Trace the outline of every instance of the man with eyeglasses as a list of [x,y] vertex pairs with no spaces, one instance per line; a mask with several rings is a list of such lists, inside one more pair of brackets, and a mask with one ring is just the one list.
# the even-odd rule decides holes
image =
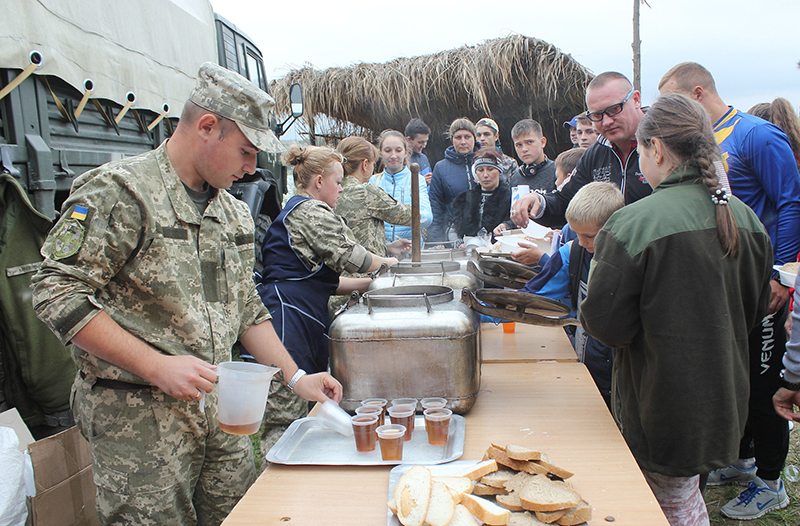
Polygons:
[[514,205],[511,218],[517,225],[525,227],[531,218],[541,225],[558,228],[564,225],[566,208],[570,200],[581,187],[593,181],[603,181],[615,183],[624,194],[627,205],[650,194],[652,190],[640,171],[636,149],[635,132],[644,115],[641,109],[641,95],[624,75],[616,72],[606,72],[595,77],[588,86],[586,91],[587,115],[601,135],[582,157],[571,180],[561,190],[546,195],[530,194],[519,199]]

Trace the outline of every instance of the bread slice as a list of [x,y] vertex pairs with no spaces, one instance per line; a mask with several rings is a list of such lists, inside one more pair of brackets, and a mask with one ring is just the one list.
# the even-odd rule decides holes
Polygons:
[[505,446],[505,451],[510,458],[516,460],[530,461],[531,460],[538,460],[542,459],[541,452],[511,444]]
[[496,495],[504,495],[509,493],[508,489],[489,486],[481,483],[475,483],[472,493],[475,495],[487,496]]
[[516,513],[512,513],[509,521],[506,526],[547,526],[546,524],[540,521],[533,515],[529,512],[520,512]]
[[499,464],[517,471],[523,471],[532,474],[547,474],[547,469],[534,462],[528,461],[523,461],[511,459],[506,452],[499,449],[491,445],[487,450],[487,455],[490,459],[494,459]]
[[466,507],[461,504],[456,506],[455,511],[451,520],[447,526],[479,526],[475,520],[475,519]]
[[547,524],[550,524],[555,522],[567,513],[571,508],[569,509],[560,510],[548,512],[540,511],[536,511],[535,514],[538,520]]
[[488,459],[468,467],[461,472],[454,474],[457,476],[463,476],[468,478],[471,480],[478,480],[482,477],[497,470],[498,466],[496,461],[492,459]]
[[511,479],[504,484],[504,487],[509,491],[519,491],[528,481],[535,476],[524,472],[519,472]]
[[423,521],[430,526],[446,526],[450,521],[460,500],[460,495],[458,498],[443,482],[432,482],[431,487],[430,500],[427,513]]
[[512,492],[507,495],[500,495],[496,496],[496,500],[497,504],[511,511],[517,512],[524,511],[524,509],[521,504],[518,494],[516,492]]
[[506,468],[502,468],[492,473],[486,475],[480,479],[481,484],[498,488],[503,488],[505,483],[516,475],[517,472]]
[[546,469],[548,473],[552,474],[562,479],[567,479],[573,476],[573,473],[567,470],[562,468],[543,460],[537,460],[536,463]]
[[432,481],[429,469],[423,466],[414,466],[400,478],[394,490],[396,513],[399,520],[403,526],[422,526],[428,511],[430,501]]
[[463,494],[473,493],[473,481],[467,477],[445,476],[440,477],[433,477],[432,482],[442,482],[451,489],[454,493],[458,495],[460,502],[460,496]]
[[587,502],[581,501],[576,507],[569,510],[560,518],[555,523],[562,526],[572,526],[588,522],[592,517],[592,508]]
[[579,494],[565,485],[555,484],[545,476],[541,475],[537,475],[528,480],[517,492],[519,496],[522,506],[527,510],[532,511],[552,511],[570,508],[577,506],[580,502],[581,498]]
[[468,494],[463,496],[462,504],[479,520],[489,525],[506,525],[510,518],[510,511],[501,507],[494,503],[488,500]]
[[397,514],[397,510],[396,506],[395,499],[392,497],[387,503],[388,508],[396,515]]

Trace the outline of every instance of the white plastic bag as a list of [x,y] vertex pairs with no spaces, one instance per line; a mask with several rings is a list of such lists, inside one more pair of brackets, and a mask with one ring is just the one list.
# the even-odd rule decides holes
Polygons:
[[27,517],[26,500],[26,491],[23,476],[25,461],[24,454],[18,450],[19,440],[14,430],[8,427],[0,427],[0,466],[2,466],[3,475],[0,479],[0,524],[12,526],[24,526]]

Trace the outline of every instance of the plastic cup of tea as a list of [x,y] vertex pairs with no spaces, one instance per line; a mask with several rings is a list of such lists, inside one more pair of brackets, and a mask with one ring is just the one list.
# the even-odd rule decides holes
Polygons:
[[317,421],[322,427],[331,429],[336,432],[346,436],[353,436],[353,429],[351,423],[351,418],[349,414],[339,407],[335,401],[329,399],[321,405],[316,417]]
[[409,405],[413,406],[416,412],[416,408],[418,400],[415,398],[396,398],[392,400],[390,406],[403,405]]
[[356,415],[375,415],[378,419],[378,425],[384,425],[384,412],[385,410],[378,405],[362,405],[355,410]]
[[503,328],[503,332],[508,334],[510,333],[514,333],[515,331],[515,322],[505,322],[503,323],[502,324]]
[[382,412],[381,423],[382,426],[384,421],[387,413],[388,400],[381,398],[369,398],[362,400],[361,405],[363,406],[376,405],[382,408]]
[[378,426],[378,418],[376,414],[357,414],[351,418],[351,422],[357,451],[362,452],[369,452],[375,449],[377,437],[376,430]]
[[442,408],[446,407],[447,399],[442,397],[426,397],[421,400],[420,404],[424,410],[434,408]]
[[405,438],[406,442],[411,439],[414,429],[415,411],[414,406],[408,405],[397,405],[389,407],[388,411],[389,415],[392,424],[396,424],[403,425],[407,430]]
[[449,409],[443,408],[425,409],[424,414],[429,445],[447,445],[449,425],[451,418],[453,412]]
[[257,432],[260,427],[266,406],[272,376],[281,369],[250,362],[223,362],[218,365],[217,372],[219,383],[218,419],[221,430],[227,433],[237,435],[249,435]]
[[376,431],[380,445],[382,459],[385,461],[397,461],[402,460],[404,437],[406,434],[406,429],[404,425],[390,424],[377,427]]

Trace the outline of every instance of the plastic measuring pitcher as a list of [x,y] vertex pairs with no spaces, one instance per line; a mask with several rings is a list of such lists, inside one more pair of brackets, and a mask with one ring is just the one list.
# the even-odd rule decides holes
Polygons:
[[217,371],[219,383],[219,403],[218,408],[220,429],[227,433],[237,435],[249,435],[255,433],[259,430],[263,418],[272,377],[281,369],[256,363],[244,362],[224,362],[219,364]]

